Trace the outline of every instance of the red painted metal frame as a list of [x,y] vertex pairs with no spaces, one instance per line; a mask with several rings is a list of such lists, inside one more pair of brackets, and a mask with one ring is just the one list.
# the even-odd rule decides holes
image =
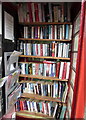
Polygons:
[[[85,103],[84,98],[84,67],[83,69],[84,63],[84,54],[83,56],[84,52],[84,43],[85,39],[83,39],[84,37],[84,27],[86,27],[85,20],[86,22],[85,18],[86,20],[85,16],[86,18],[85,13],[85,4],[86,4],[85,0],[83,0],[82,3],[81,10],[80,25],[80,31],[79,38],[78,53],[77,60],[76,71],[75,84],[74,89],[74,93],[73,100],[72,109],[71,118],[75,119],[78,118],[84,118],[84,108],[85,106],[84,101]],[[85,33],[85,37],[86,39],[86,35]]]

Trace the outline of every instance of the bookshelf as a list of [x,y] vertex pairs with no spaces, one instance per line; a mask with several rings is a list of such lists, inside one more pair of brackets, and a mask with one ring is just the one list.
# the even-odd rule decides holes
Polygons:
[[[28,113],[35,112],[35,116],[36,115],[41,113],[44,114],[43,118],[47,114],[49,118],[50,117],[58,119],[60,118],[64,118],[65,113],[66,109],[66,101],[68,86],[69,77],[70,69],[70,59],[71,45],[72,37],[71,39],[72,33],[72,24],[70,21],[70,15],[65,12],[64,7],[67,11],[69,9],[68,5],[65,5],[66,3],[36,3],[29,3],[25,4],[20,4],[18,5],[19,9],[18,13],[19,17],[20,34],[19,39],[19,46],[20,50],[23,54],[19,56],[19,63],[21,71],[21,73],[19,76],[19,82],[22,86],[22,96],[18,99],[16,103],[16,107],[17,115],[21,114],[23,115],[26,109],[27,114]],[[43,8],[43,14],[41,10],[42,7],[48,9],[49,9],[49,13],[50,17],[49,18],[48,13],[47,14]],[[30,108],[24,108],[23,109],[23,104],[27,106],[28,107],[30,104]],[[23,11],[23,7],[25,7],[28,6],[28,9],[25,11]],[[58,9],[59,10],[59,14],[56,18],[56,13]],[[34,12],[28,13],[28,10],[35,11],[35,14]],[[27,15],[25,16],[24,17],[24,13],[29,14],[27,19]],[[21,104],[19,110],[19,103]],[[52,12],[50,8],[54,9],[52,10]],[[28,90],[29,87],[29,92]]]

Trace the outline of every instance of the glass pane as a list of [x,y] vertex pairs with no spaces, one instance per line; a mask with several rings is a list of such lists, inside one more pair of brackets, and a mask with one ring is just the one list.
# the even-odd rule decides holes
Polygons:
[[70,81],[74,89],[75,78],[75,74],[76,74],[72,69]]
[[74,24],[74,34],[78,32],[80,27],[80,15],[79,15],[76,20]]
[[78,46],[79,34],[77,34],[74,39],[74,46],[73,51],[78,51]]
[[75,70],[76,70],[76,65],[77,57],[77,53],[73,53],[73,64],[72,65]]

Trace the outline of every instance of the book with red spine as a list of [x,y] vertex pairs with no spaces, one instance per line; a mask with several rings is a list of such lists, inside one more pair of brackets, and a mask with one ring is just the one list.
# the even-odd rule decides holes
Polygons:
[[52,43],[52,57],[55,57],[55,43]]
[[63,71],[62,78],[63,79],[67,78],[66,77],[67,63],[65,61],[64,63]]
[[43,56],[43,44],[40,44],[40,46],[41,56]]
[[21,111],[24,110],[24,103],[21,99],[20,101],[20,109]]
[[38,75],[39,71],[39,64],[36,63],[36,67],[35,65],[36,69],[36,73],[34,74]]
[[59,78],[59,74],[60,68],[60,63],[59,61],[56,65],[56,77]]
[[39,22],[39,13],[38,15],[39,12],[38,7],[38,3],[34,3],[35,12],[35,16],[36,22]]
[[30,20],[29,18],[30,22],[33,22],[32,12],[31,3],[29,1],[28,6],[29,14]]
[[44,113],[44,102],[42,102],[42,113]]

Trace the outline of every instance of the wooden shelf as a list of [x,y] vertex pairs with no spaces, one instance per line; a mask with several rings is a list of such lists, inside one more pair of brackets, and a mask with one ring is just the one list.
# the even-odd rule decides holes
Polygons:
[[25,26],[30,25],[62,25],[69,24],[69,25],[73,23],[70,22],[21,22],[18,24],[23,25],[27,25]]
[[43,65],[43,62],[39,61],[41,62],[34,61],[30,62],[32,61],[28,62],[25,62],[23,61],[21,62],[17,62],[19,63],[23,63],[27,64],[34,63],[41,64],[42,63]]
[[19,40],[28,41],[52,41],[65,42],[71,42],[72,40],[60,39],[39,39],[33,38],[35,39],[29,38],[19,38]]
[[32,75],[20,74],[19,77],[23,77],[34,78],[39,79],[50,80],[63,81],[69,81],[65,79],[61,79],[54,77],[50,77],[37,75]]
[[46,101],[50,101],[62,103],[65,105],[67,105],[65,103],[60,100],[60,99],[46,96],[42,96],[40,95],[27,93],[23,93],[21,96],[21,98],[29,98],[39,100]]
[[26,118],[33,118],[33,120],[35,119],[39,120],[37,119],[46,120],[47,119],[48,120],[52,119],[51,120],[53,119],[54,120],[54,118],[44,114],[40,113],[30,112],[25,110],[23,111],[16,112],[16,116],[18,116]]
[[70,58],[67,58],[57,57],[45,56],[35,56],[23,55],[19,55],[19,57],[24,57],[33,58],[37,58],[50,59],[55,59],[66,60],[70,60]]

